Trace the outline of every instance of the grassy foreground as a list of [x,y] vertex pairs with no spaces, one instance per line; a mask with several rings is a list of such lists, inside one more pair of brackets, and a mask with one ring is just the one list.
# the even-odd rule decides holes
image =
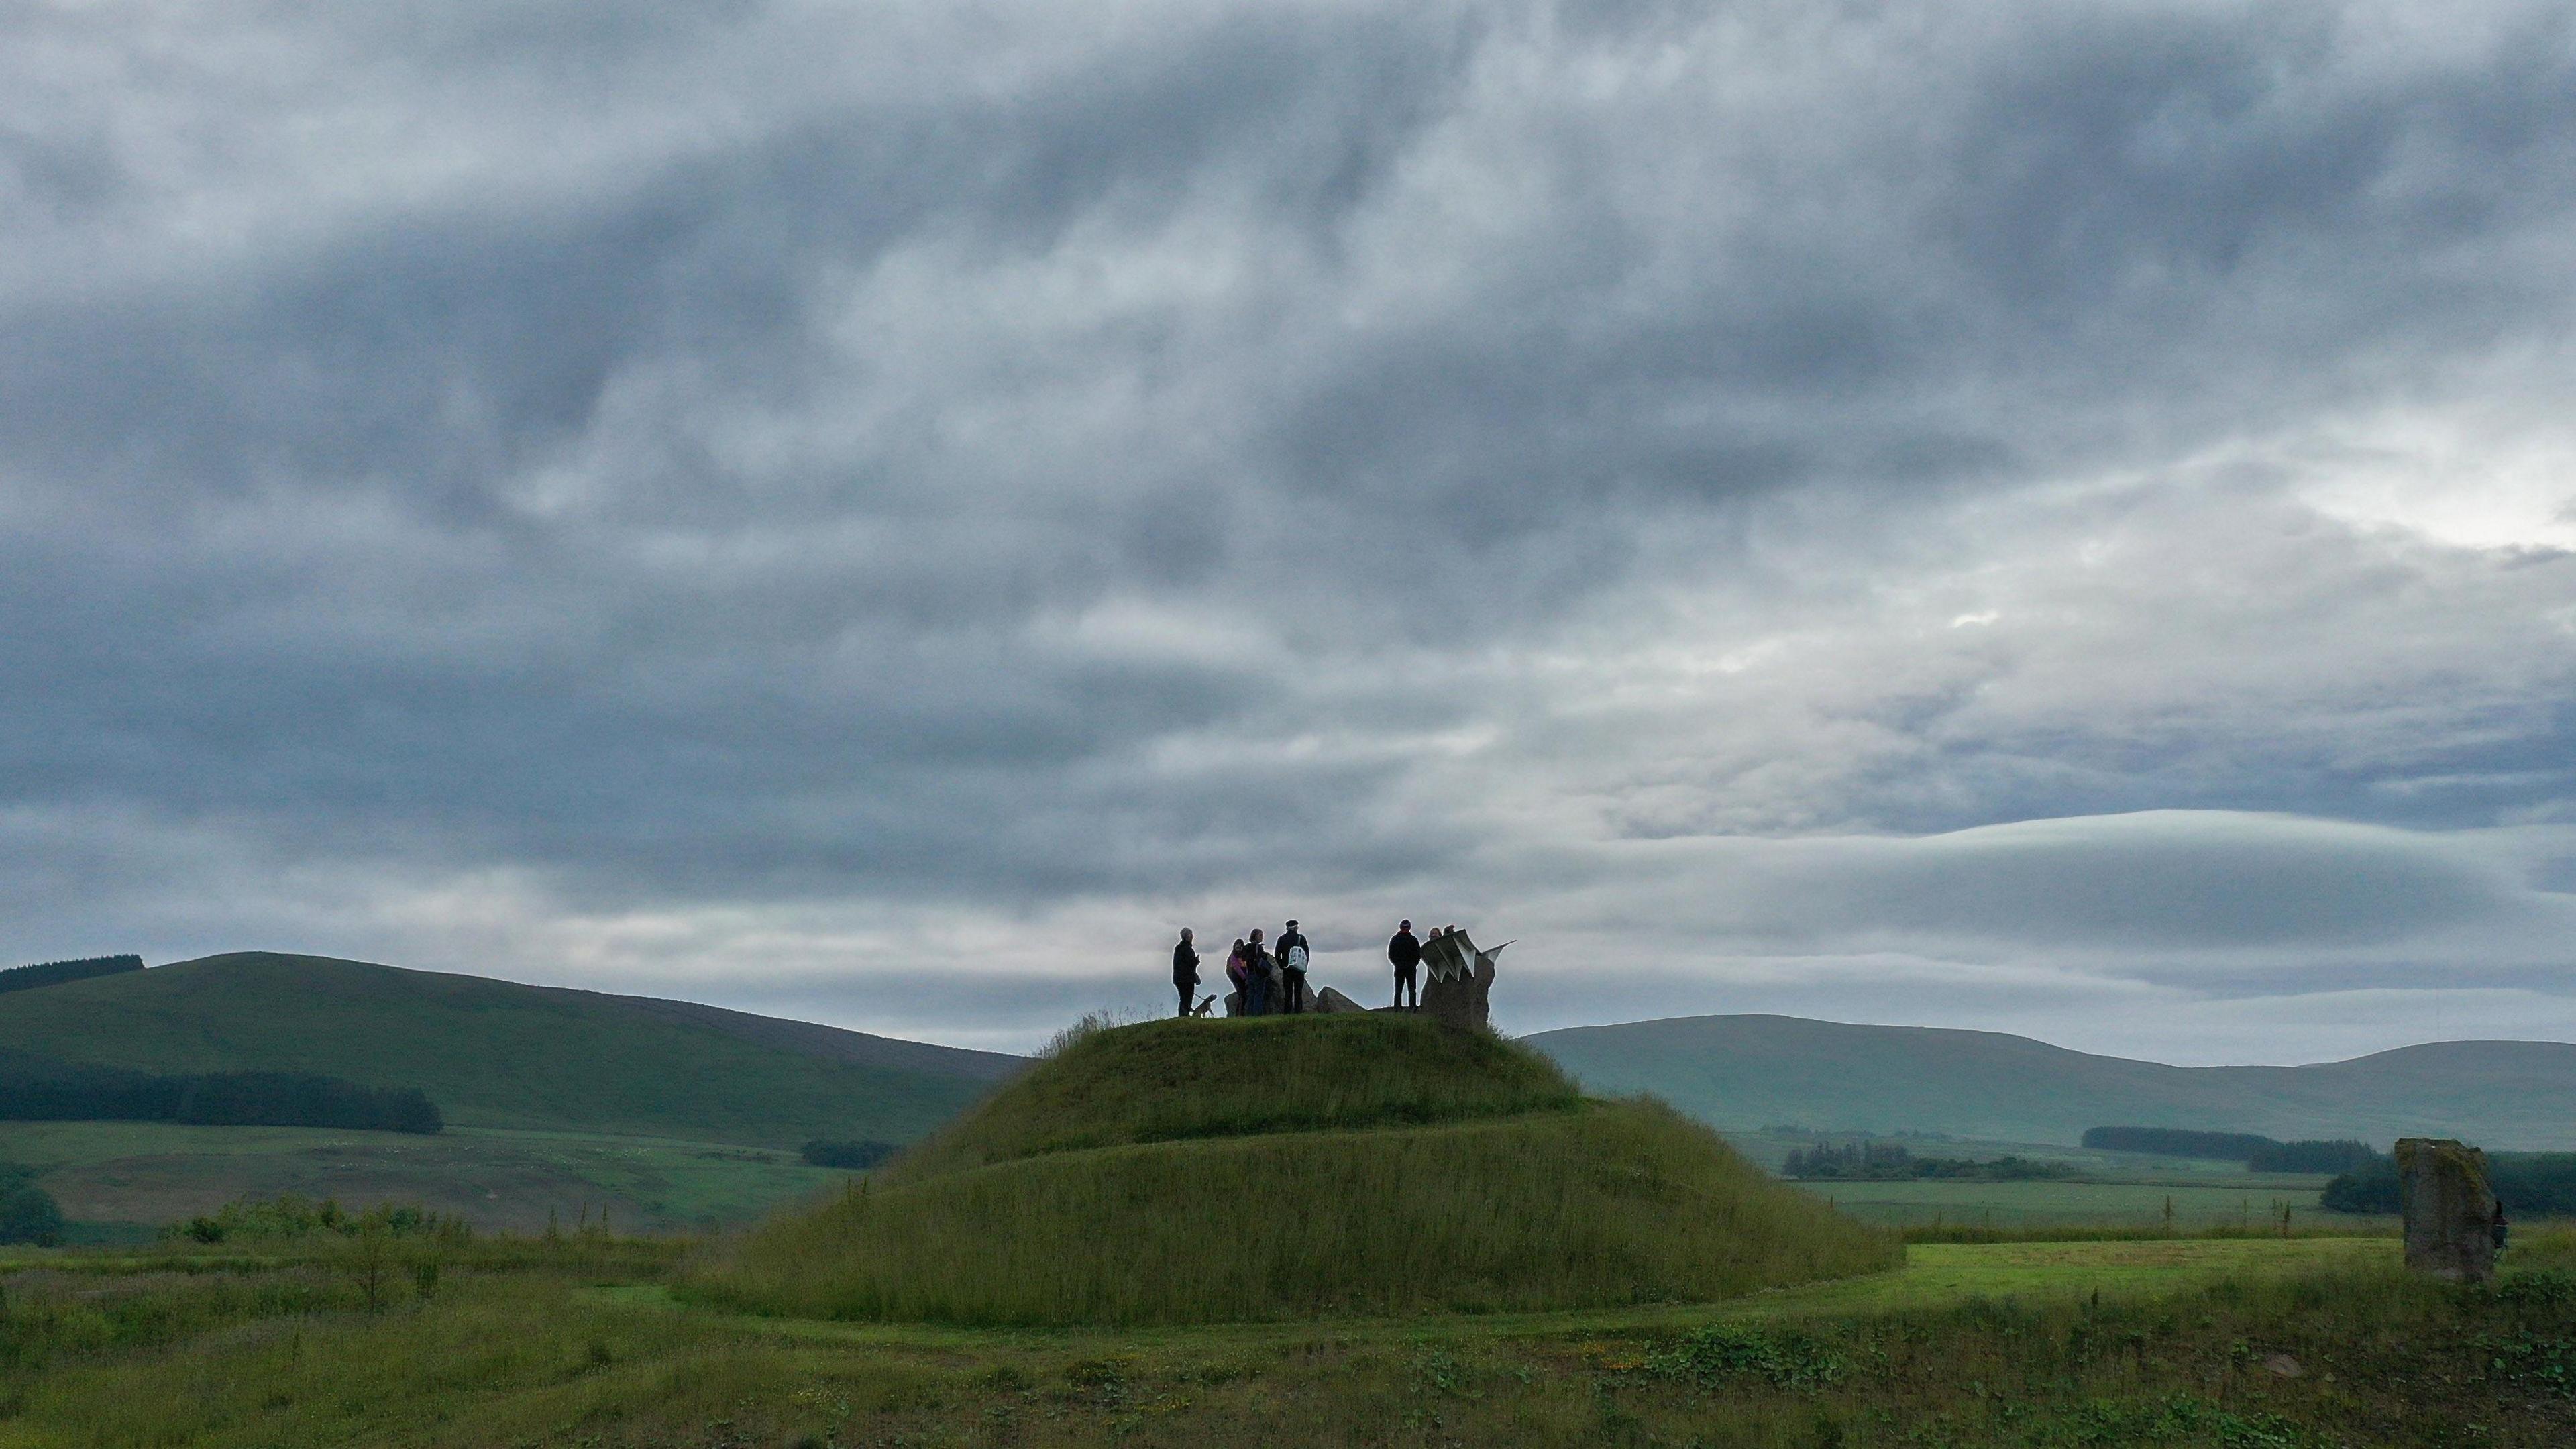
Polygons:
[[1432,1446],[2034,1446],[2320,1449],[2335,1445],[2563,1447],[2576,1429],[2576,1238],[2531,1234],[2498,1290],[2462,1290],[2403,1275],[2386,1240],[1916,1246],[1903,1272],[1701,1307],[1115,1331],[999,1331],[746,1317],[690,1307],[663,1289],[675,1268],[665,1247],[598,1240],[468,1246],[450,1256],[424,1296],[405,1271],[370,1312],[352,1262],[327,1253],[239,1257],[28,1255],[0,1278],[0,1446],[94,1449],[128,1446],[590,1446],[1123,1445]]
[[1885,1268],[1898,1260],[1896,1236],[1862,1226],[1763,1174],[1706,1129],[1657,1104],[1586,1102],[1547,1061],[1497,1038],[1404,1016],[1356,1014],[1238,1021],[1171,1020],[1083,1034],[883,1174],[810,1211],[775,1218],[694,1279],[695,1289],[725,1306],[787,1314],[983,1324],[1148,1324],[1438,1311],[1499,1311],[1705,1300]]

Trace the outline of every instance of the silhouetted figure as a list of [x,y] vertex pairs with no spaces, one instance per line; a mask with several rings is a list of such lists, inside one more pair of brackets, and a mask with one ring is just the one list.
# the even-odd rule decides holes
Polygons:
[[1393,969],[1395,981],[1394,1006],[1400,1009],[1407,1006],[1407,993],[1412,995],[1411,1008],[1419,1009],[1418,967],[1422,958],[1422,944],[1413,932],[1411,923],[1408,919],[1401,922],[1397,933],[1391,938],[1387,948],[1387,957]]
[[1228,1009],[1228,1015],[1249,1014],[1251,1002],[1248,947],[1244,938],[1237,938],[1224,966],[1225,973],[1234,988]]
[[1250,989],[1247,999],[1247,1014],[1253,1016],[1269,1015],[1274,1008],[1275,989],[1278,970],[1276,960],[1263,945],[1263,931],[1255,927],[1247,939],[1247,972],[1250,982]]
[[1173,981],[1179,999],[1178,1016],[1190,1016],[1194,989],[1200,982],[1199,969],[1200,957],[1193,944],[1193,933],[1189,928],[1182,928],[1172,959]]
[[2491,1226],[2492,1241],[2496,1255],[2500,1257],[2506,1247],[2509,1233],[2509,1224],[2503,1204],[2500,1200],[2495,1205]]
[[1289,919],[1277,944],[1277,958],[1281,973],[1283,1009],[1284,1014],[1298,1014],[1303,1012],[1310,953],[1308,942],[1298,929],[1298,920]]

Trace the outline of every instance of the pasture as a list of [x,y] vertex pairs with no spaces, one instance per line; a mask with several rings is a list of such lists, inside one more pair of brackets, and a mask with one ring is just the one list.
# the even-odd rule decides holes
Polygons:
[[2404,1276],[2384,1238],[1912,1245],[1892,1272],[1712,1303],[1533,1314],[1440,1315],[1135,1329],[1003,1330],[736,1314],[690,1290],[689,1247],[591,1234],[407,1248],[369,1306],[363,1264],[347,1244],[289,1244],[262,1252],[17,1252],[0,1261],[0,1446],[312,1446],[1187,1445],[2193,1445],[2240,1449],[2347,1444],[2563,1446],[2576,1428],[2576,1234],[2528,1234],[2499,1290],[2463,1290]]
[[2278,1224],[2280,1209],[2288,1207],[2294,1228],[2346,1230],[2366,1225],[2372,1220],[2324,1211],[2317,1203],[2322,1179],[2299,1177],[2291,1183],[2227,1184],[2188,1181],[2059,1181],[1991,1182],[1930,1180],[1886,1182],[1810,1182],[1800,1184],[1840,1210],[1865,1221],[1902,1228],[1936,1226],[2014,1228],[2045,1225],[2163,1226],[2169,1213],[2176,1228],[2235,1227],[2251,1231]]
[[637,1229],[696,1230],[741,1222],[838,1184],[845,1174],[805,1165],[794,1151],[677,1138],[578,1132],[456,1128],[431,1136],[335,1129],[195,1126],[157,1122],[0,1122],[0,1160],[29,1165],[89,1240],[148,1240],[156,1226],[203,1213],[242,1196],[284,1193],[360,1206],[386,1201],[411,1203],[491,1228],[535,1234],[553,1217],[567,1226],[606,1210],[614,1221]]

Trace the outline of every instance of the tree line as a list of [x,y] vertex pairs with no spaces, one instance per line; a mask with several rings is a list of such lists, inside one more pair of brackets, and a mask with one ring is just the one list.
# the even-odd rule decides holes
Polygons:
[[1830,1143],[1790,1151],[1783,1164],[1783,1177],[1804,1180],[1894,1181],[1924,1179],[1958,1179],[1996,1181],[2048,1180],[2072,1176],[2076,1170],[2069,1164],[2034,1160],[2008,1155],[1988,1162],[1961,1158],[1915,1157],[1903,1145],[1858,1140],[1838,1146]]
[[407,1087],[372,1087],[326,1075],[271,1071],[239,1071],[189,1075],[161,1075],[123,1068],[68,1062],[24,1052],[0,1051],[0,1120],[134,1120],[209,1125],[302,1126],[435,1134],[443,1130],[443,1114],[421,1089]]
[[2246,1163],[2249,1169],[2256,1172],[2337,1173],[2358,1170],[2381,1158],[2368,1144],[2353,1139],[2281,1141],[2257,1134],[2158,1127],[2100,1126],[2087,1129],[2081,1140],[2084,1148]]
[[59,960],[0,970],[0,994],[54,985],[100,976],[142,971],[146,968],[138,954],[121,954],[99,957]]
[[[2521,1153],[2497,1152],[2486,1154],[2490,1185],[2509,1216],[2517,1218],[2576,1215],[2576,1153]],[[2337,1177],[2321,1192],[2321,1205],[2329,1210],[2352,1213],[2393,1214],[2402,1211],[2399,1180],[2393,1159],[2381,1158]]]

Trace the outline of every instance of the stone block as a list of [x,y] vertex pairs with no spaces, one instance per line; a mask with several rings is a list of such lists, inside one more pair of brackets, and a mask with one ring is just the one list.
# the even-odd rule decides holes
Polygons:
[[2452,1281],[2482,1283],[2493,1279],[2495,1254],[2494,1227],[2499,1206],[2490,1186],[2483,1152],[2454,1140],[2416,1138],[2397,1141],[2394,1152],[2404,1221],[2404,1259],[2408,1268]]

